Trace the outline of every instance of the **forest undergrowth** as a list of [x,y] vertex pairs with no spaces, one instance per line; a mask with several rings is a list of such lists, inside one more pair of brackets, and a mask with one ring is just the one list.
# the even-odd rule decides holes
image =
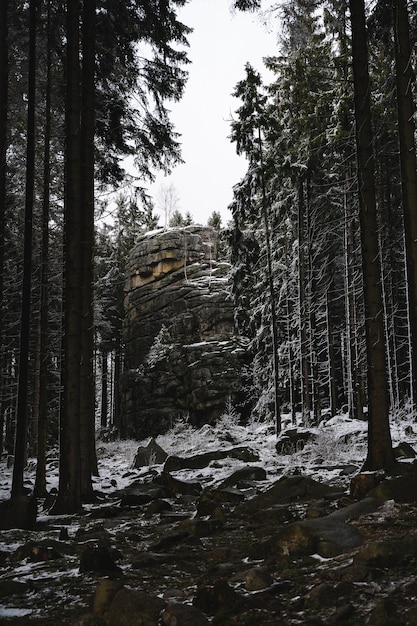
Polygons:
[[[151,456],[148,465],[134,468],[134,460],[139,447],[146,446],[150,441],[104,441],[102,434],[97,443],[99,474],[93,481],[98,500],[85,508],[83,515],[65,516],[49,516],[47,502],[39,502],[38,528],[33,531],[12,530],[0,532],[0,552],[3,568],[0,578],[0,624],[52,626],[59,615],[61,623],[73,626],[75,618],[88,609],[92,595],[103,573],[81,572],[80,561],[83,549],[96,545],[111,546],[111,553],[117,561],[122,584],[159,596],[173,588],[181,588],[186,604],[191,602],[201,581],[213,577],[218,559],[226,559],[235,574],[227,583],[244,598],[248,597],[242,581],[242,569],[251,563],[241,557],[254,541],[261,542],[273,529],[261,509],[256,520],[237,522],[226,504],[224,528],[209,537],[194,538],[167,548],[157,557],[154,546],[175,534],[177,526],[187,519],[195,519],[196,503],[190,496],[171,497],[172,512],[150,516],[145,506],[121,507],[121,494],[135,485],[151,487],[163,471],[163,466],[154,464]],[[256,457],[256,461],[247,463],[229,456],[210,462],[207,467],[171,472],[177,480],[201,485],[204,493],[216,492],[227,479],[248,466],[265,469],[265,478],[239,486],[232,494],[242,493],[247,500],[268,490],[285,477],[305,476],[319,484],[331,485],[339,494],[340,501],[348,500],[351,477],[359,472],[366,455],[367,437],[367,421],[351,420],[344,414],[325,419],[317,426],[308,429],[298,426],[297,432],[313,434],[312,440],[283,455],[277,454],[275,429],[271,423],[251,421],[243,426],[234,411],[228,410],[217,423],[199,428],[192,426],[186,416],[180,417],[168,432],[156,438],[157,443],[168,455],[183,458],[237,448],[249,449]],[[352,553],[329,558],[278,559],[278,564],[265,560],[268,570],[282,591],[279,603],[256,610],[247,608],[229,622],[218,616],[208,621],[214,624],[245,624],[256,618],[259,624],[268,624],[285,599],[282,624],[332,623],[333,607],[319,598],[321,585],[325,584],[331,595],[339,584],[334,582],[336,573],[351,565]],[[377,602],[386,600],[397,576],[400,585],[409,585],[413,575],[408,560],[401,572],[384,568],[384,581],[379,567],[377,584],[366,580],[351,584],[349,603],[357,603],[364,621],[340,621],[347,624],[390,624],[369,621]],[[410,531],[415,507],[391,502],[375,513],[353,522],[366,541],[386,541]],[[412,413],[405,410],[392,415],[393,446],[406,442],[417,450],[417,427]],[[0,498],[8,498],[12,475],[6,458],[1,459]],[[48,456],[48,490],[53,493],[58,481],[58,458],[55,450]],[[36,561],[28,556],[33,545],[54,547],[59,555],[50,560]],[[288,510],[299,519],[307,519],[310,503],[292,503]],[[29,458],[25,474],[25,486],[30,490],[34,486],[36,463]],[[283,417],[284,434],[295,429],[288,416]],[[190,553],[200,565],[190,572]],[[329,511],[334,510],[335,503],[329,502]],[[202,524],[211,523],[203,517]]]

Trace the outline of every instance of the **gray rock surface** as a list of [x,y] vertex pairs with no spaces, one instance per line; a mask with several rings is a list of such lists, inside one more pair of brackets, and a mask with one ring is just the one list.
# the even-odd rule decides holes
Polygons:
[[192,424],[197,426],[215,421],[223,413],[228,402],[238,405],[243,398],[242,382],[248,358],[247,339],[234,333],[233,305],[230,295],[230,265],[217,258],[217,232],[209,227],[189,226],[184,228],[154,231],[143,236],[132,251],[127,267],[125,309],[126,370],[121,381],[122,409],[129,436],[141,438],[162,433],[181,415],[186,414]]

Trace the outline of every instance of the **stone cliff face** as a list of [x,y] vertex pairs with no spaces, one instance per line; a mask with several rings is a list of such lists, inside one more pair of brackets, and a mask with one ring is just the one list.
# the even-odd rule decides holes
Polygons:
[[126,421],[127,435],[141,438],[158,434],[169,428],[179,415],[188,414],[191,423],[198,425],[213,421],[223,413],[228,402],[239,405],[243,398],[242,385],[247,359],[247,339],[235,334],[233,320],[233,306],[230,297],[230,265],[217,259],[217,233],[212,227],[190,226],[145,234],[138,242],[129,258],[126,281],[125,324],[126,370],[121,381],[122,415]]

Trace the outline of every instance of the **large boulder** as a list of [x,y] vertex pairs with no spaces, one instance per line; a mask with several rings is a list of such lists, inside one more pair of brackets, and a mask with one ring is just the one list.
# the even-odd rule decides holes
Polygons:
[[146,466],[158,464],[162,464],[167,459],[168,455],[159,445],[152,437],[146,446],[139,446],[134,459],[133,467],[137,469],[141,467]]
[[127,266],[125,309],[126,370],[121,381],[122,411],[129,436],[140,438],[157,435],[168,429],[179,414],[188,414],[191,424],[198,426],[215,421],[225,410],[229,401],[238,407],[244,402],[243,380],[248,360],[248,339],[235,333],[233,303],[230,297],[231,277],[229,264],[218,259],[216,231],[210,227],[188,226],[189,227],[154,231],[140,238],[130,256]]
[[116,581],[104,579],[100,581],[96,588],[92,603],[92,613],[97,618],[103,618],[108,626],[158,626],[161,612],[165,609],[167,603],[163,600],[139,590],[126,588]]
[[161,624],[164,626],[172,626],[176,625],[181,626],[205,626],[210,623],[204,614],[200,610],[195,607],[184,604],[176,603],[170,603],[163,612],[161,616]]
[[267,509],[280,504],[284,504],[292,502],[306,502],[314,498],[330,497],[334,492],[334,488],[326,484],[315,481],[309,477],[299,475],[282,477],[276,481],[265,491],[260,493],[250,500],[243,503],[235,509],[235,514],[239,516],[250,516],[257,513],[261,510]]
[[369,498],[351,504],[328,515],[317,519],[310,519],[294,522],[283,526],[269,538],[262,542],[253,545],[251,555],[254,559],[265,558],[271,555],[281,556],[285,555],[304,556],[317,553],[326,558],[335,556],[345,551],[360,546],[362,542],[362,537],[355,527],[350,525],[349,521],[374,512],[382,505],[382,500],[375,498]]

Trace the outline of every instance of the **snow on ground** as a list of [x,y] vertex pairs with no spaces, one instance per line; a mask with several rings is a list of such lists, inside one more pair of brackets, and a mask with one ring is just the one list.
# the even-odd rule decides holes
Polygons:
[[[366,456],[367,425],[365,421],[353,420],[342,414],[321,422],[319,426],[311,429],[317,437],[314,441],[288,455],[278,455],[275,448],[276,437],[272,423],[253,421],[244,426],[240,425],[235,413],[231,410],[214,425],[206,425],[199,429],[192,427],[186,419],[179,420],[168,433],[157,437],[157,443],[170,455],[191,456],[217,450],[224,450],[232,447],[246,446],[259,454],[260,461],[252,464],[264,468],[267,473],[267,483],[277,479],[278,475],[299,472],[326,482],[333,482],[340,475],[340,465],[353,464],[360,468]],[[98,440],[97,445],[99,476],[93,479],[95,489],[106,494],[125,487],[138,478],[146,476],[151,467],[133,469],[135,453],[140,445],[146,445],[149,441],[118,440],[111,443]],[[237,459],[227,458],[203,469],[174,472],[178,478],[185,477],[198,480],[205,486],[219,483],[246,463]],[[393,417],[391,425],[393,445],[406,440],[417,449],[417,427],[411,415],[404,412]],[[49,455],[47,467],[47,489],[58,488],[58,452],[54,451]],[[10,495],[12,468],[6,468],[6,459],[1,460],[0,499],[7,499]],[[36,459],[29,459],[25,474],[25,484],[29,489],[33,488],[36,466]],[[289,416],[283,415],[283,431],[293,428]],[[155,471],[161,471],[162,466],[156,466]]]
[[[244,446],[258,454],[259,460],[251,464],[266,469],[267,479],[257,487],[265,489],[282,475],[300,473],[342,488],[348,488],[351,475],[359,470],[366,456],[367,425],[365,421],[352,420],[343,414],[323,421],[318,427],[309,429],[315,433],[314,441],[306,444],[304,448],[297,444],[290,454],[278,455],[276,449],[276,437],[273,424],[253,421],[244,426],[240,424],[232,408],[214,425],[206,425],[199,429],[193,428],[186,419],[178,421],[169,432],[157,438],[157,442],[168,454],[183,457]],[[94,487],[97,493],[112,495],[116,491],[130,485],[137,480],[150,481],[163,469],[162,465],[151,465],[136,469],[132,468],[137,448],[147,444],[149,440],[141,442],[130,440],[108,442],[98,438],[97,445],[99,476],[94,478]],[[0,532],[0,552],[13,553],[28,542],[29,537],[40,542],[58,538],[62,529],[66,529],[71,536],[88,528],[89,520],[74,516],[51,516],[40,502],[38,520],[41,526],[33,533],[17,529]],[[76,604],[80,602],[79,592],[73,582],[79,573],[78,564],[63,562],[61,569],[50,570],[47,565],[24,560],[11,572],[15,580],[36,584],[45,591],[50,603],[56,602],[56,597],[47,590],[49,586],[55,588],[51,578],[59,579],[60,594],[65,598],[65,602]],[[207,468],[172,472],[176,477],[199,481],[203,487],[216,486],[235,471],[250,464],[230,457],[211,462]],[[392,420],[392,435],[394,445],[407,440],[417,451],[417,427],[411,415],[398,413]],[[2,458],[0,464],[0,499],[9,499],[12,475],[12,469],[7,467],[7,458]],[[49,453],[47,465],[47,489],[58,488],[58,451],[54,450]],[[18,606],[14,608],[0,603],[0,617],[23,617],[33,612]],[[29,490],[33,490],[36,467],[36,459],[29,459],[25,473],[25,485]],[[128,529],[130,523],[118,520],[111,532],[122,532],[124,523]],[[283,418],[283,432],[294,428],[286,414]],[[350,470],[344,474],[341,470],[348,465]]]
[[28,609],[10,608],[4,605],[0,604],[0,614],[1,616],[6,618],[10,617],[24,617],[32,614],[32,610]]

